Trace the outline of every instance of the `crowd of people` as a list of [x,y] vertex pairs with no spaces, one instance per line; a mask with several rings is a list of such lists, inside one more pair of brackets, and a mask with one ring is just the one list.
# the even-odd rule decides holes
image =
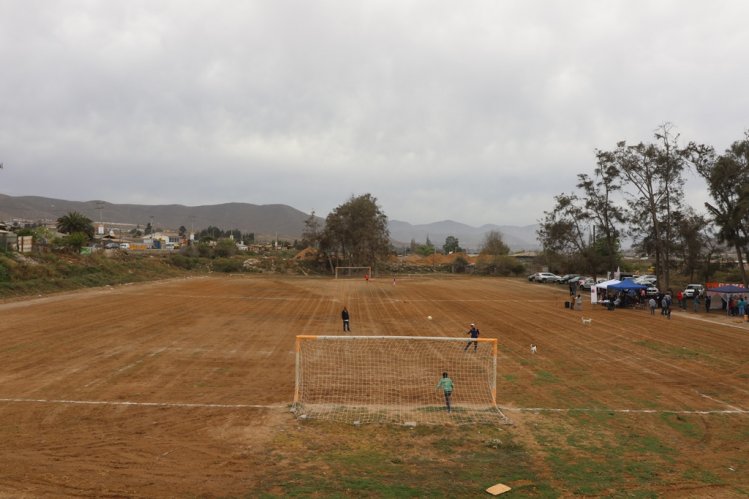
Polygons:
[[722,304],[722,310],[726,312],[728,315],[744,317],[749,310],[747,306],[747,298],[743,295],[736,296],[734,295],[729,295],[727,296],[721,296]]
[[[693,313],[698,313],[704,308],[704,313],[709,313],[713,305],[713,300],[720,298],[721,302],[721,310],[728,315],[742,317],[749,314],[749,303],[746,295],[726,294],[719,295],[715,292],[715,297],[706,291],[695,293],[690,298],[683,290],[679,290],[675,293],[670,289],[652,296],[647,295],[644,289],[639,291],[631,290],[620,290],[604,293],[599,301],[610,309],[625,307],[648,307],[653,315],[656,308],[661,308],[661,314],[669,316],[672,306],[684,311],[691,309]],[[575,302],[580,299],[579,294]]]

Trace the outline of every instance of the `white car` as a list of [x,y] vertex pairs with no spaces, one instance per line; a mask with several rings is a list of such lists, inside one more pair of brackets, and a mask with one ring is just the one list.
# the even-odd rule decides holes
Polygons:
[[704,294],[705,287],[701,284],[689,284],[685,289],[683,294],[685,298],[693,298],[695,295],[700,296]]
[[546,272],[541,272],[536,275],[535,280],[537,282],[557,282],[555,281],[561,277],[557,275],[552,273]]

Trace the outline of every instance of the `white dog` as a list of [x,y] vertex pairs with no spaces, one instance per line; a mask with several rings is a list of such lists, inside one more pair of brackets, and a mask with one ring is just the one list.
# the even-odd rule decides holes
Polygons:
[[530,350],[532,354],[535,354],[537,352],[537,348],[535,344],[531,344],[530,346]]
[[582,323],[584,325],[588,325],[588,326],[592,324],[592,318],[587,318],[581,317]]

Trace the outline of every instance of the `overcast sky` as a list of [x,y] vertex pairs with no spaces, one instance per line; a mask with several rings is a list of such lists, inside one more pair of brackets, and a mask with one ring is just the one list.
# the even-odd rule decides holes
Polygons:
[[[676,1],[406,1],[284,1],[60,1],[0,0],[0,163],[0,194],[34,195],[82,201],[99,199],[115,203],[204,205],[231,202],[287,205],[323,216],[352,196],[371,192],[389,218],[418,224],[450,219],[474,226],[490,223],[516,225],[535,224],[552,205],[555,194],[573,191],[577,173],[593,173],[596,149],[612,150],[618,141],[652,141],[655,128],[666,122],[673,123],[683,145],[692,140],[713,145],[720,153],[749,127],[749,1]],[[688,201],[699,208],[706,197],[703,181],[691,174],[687,178]]]

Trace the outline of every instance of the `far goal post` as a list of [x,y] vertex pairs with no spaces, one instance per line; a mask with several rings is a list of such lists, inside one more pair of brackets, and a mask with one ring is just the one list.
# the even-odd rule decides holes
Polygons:
[[354,277],[359,277],[372,276],[371,270],[371,266],[344,266],[338,267],[338,265],[335,269],[335,278]]
[[[353,423],[413,423],[426,424],[490,422],[495,423],[508,421],[496,405],[497,339],[477,339],[478,348],[474,350],[473,339],[437,337],[387,336],[319,336],[301,335],[296,338],[296,374],[293,410],[297,417],[322,419]],[[445,371],[455,384],[451,396],[451,412],[447,411],[444,393],[436,386]]]

